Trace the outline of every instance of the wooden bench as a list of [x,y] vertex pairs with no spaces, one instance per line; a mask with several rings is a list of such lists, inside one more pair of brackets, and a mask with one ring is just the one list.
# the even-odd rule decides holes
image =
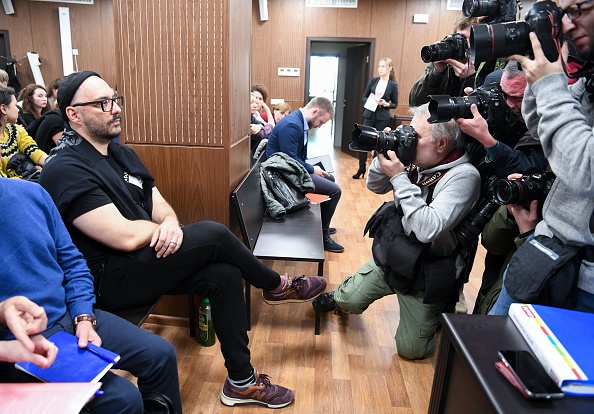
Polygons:
[[[278,220],[273,219],[268,215],[260,184],[260,162],[257,162],[231,194],[232,204],[235,207],[244,242],[257,258],[261,259],[314,262],[318,263],[318,275],[323,276],[324,250],[320,206],[312,204],[305,208],[287,214],[285,218]],[[245,295],[248,329],[251,329],[250,304],[251,306],[250,284],[245,282]],[[315,317],[315,335],[320,334],[320,313],[318,305]]]

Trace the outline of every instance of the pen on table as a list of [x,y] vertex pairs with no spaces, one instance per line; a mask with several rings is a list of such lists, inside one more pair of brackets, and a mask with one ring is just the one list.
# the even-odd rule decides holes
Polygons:
[[112,358],[104,353],[103,353],[101,348],[88,346],[87,347],[86,349],[93,353],[97,355],[104,360],[115,365],[118,362]]

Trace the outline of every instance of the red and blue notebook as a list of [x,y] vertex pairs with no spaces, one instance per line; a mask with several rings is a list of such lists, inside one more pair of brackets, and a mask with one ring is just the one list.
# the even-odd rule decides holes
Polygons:
[[594,314],[550,307],[540,305],[518,304],[512,304],[509,311],[509,315],[539,361],[564,392],[569,395],[594,396]]

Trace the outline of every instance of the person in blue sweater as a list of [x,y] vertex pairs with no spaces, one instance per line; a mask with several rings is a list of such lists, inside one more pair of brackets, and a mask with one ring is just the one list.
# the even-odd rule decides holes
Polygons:
[[[104,394],[93,399],[87,406],[94,413],[143,413],[143,394],[158,393],[171,403],[173,412],[182,413],[175,348],[170,343],[114,315],[94,308],[93,278],[82,255],[75,246],[49,194],[37,184],[21,180],[0,178],[0,227],[3,233],[0,244],[3,253],[0,257],[0,301],[4,302],[15,296],[23,296],[43,308],[47,317],[47,328],[40,333],[47,338],[59,331],[65,331],[77,336],[82,349],[90,342],[122,355],[117,368],[127,371],[138,378],[138,388],[125,378],[109,372],[101,379]],[[17,370],[14,365],[7,362],[0,362],[0,382],[36,382],[35,378]],[[0,324],[0,341],[15,340],[15,335],[6,327]],[[37,333],[43,328],[36,325],[31,328],[29,335]],[[15,220],[14,207],[18,205],[19,219]],[[37,318],[44,318],[37,311]],[[14,332],[22,338],[21,332]]]
[[310,175],[315,186],[314,193],[328,195],[331,199],[321,204],[322,227],[324,238],[324,250],[341,254],[345,249],[329,236],[337,231],[329,226],[341,196],[341,189],[335,182],[335,178],[330,174],[317,165],[312,165],[306,162],[307,156],[308,130],[320,127],[333,118],[334,114],[334,109],[329,99],[322,97],[315,97],[307,105],[281,119],[273,129],[268,139],[266,150],[266,158],[277,152],[283,152],[303,165]]

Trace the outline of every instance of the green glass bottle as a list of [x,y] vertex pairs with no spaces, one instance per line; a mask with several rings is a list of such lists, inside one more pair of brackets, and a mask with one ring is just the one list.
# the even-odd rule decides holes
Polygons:
[[214,345],[216,341],[216,338],[212,321],[211,308],[208,298],[204,298],[200,306],[198,311],[200,344],[205,347],[208,347]]

